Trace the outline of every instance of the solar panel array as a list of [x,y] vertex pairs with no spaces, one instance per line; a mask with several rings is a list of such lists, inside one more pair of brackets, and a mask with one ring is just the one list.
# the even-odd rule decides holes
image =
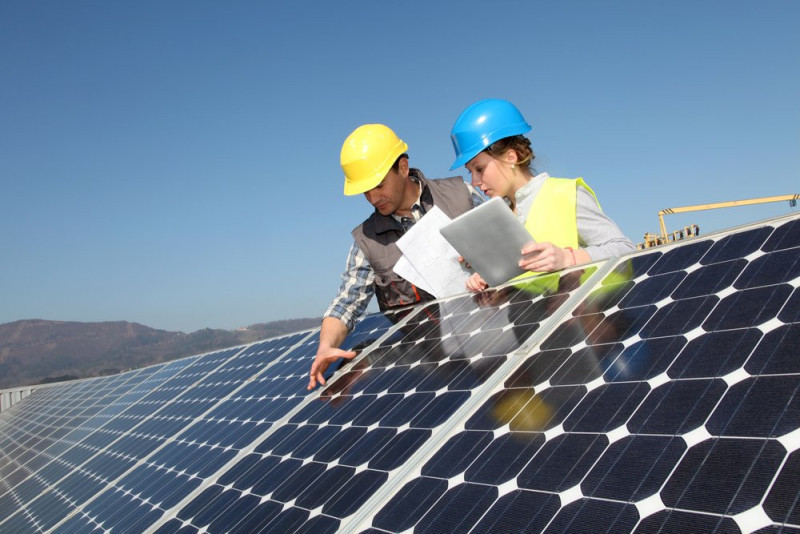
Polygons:
[[546,276],[521,280],[480,294],[460,296],[363,319],[345,342],[360,356],[329,371],[329,384],[320,391],[306,392],[307,374],[318,342],[318,331],[302,332],[114,376],[45,387],[0,415],[0,532],[659,532],[800,532],[800,217],[786,217]]

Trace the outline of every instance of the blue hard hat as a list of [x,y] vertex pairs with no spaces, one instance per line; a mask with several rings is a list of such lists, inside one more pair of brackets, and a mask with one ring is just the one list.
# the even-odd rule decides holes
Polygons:
[[453,170],[465,164],[493,143],[504,138],[527,133],[532,128],[525,120],[517,108],[510,102],[500,99],[484,99],[473,104],[463,111],[456,121],[451,131],[451,140],[457,157],[449,170]]

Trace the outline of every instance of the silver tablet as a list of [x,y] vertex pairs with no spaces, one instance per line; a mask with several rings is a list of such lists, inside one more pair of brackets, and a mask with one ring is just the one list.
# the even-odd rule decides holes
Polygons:
[[487,283],[491,286],[499,285],[524,272],[518,265],[521,258],[521,250],[524,245],[534,240],[502,198],[496,197],[457,217],[439,229],[441,234]]

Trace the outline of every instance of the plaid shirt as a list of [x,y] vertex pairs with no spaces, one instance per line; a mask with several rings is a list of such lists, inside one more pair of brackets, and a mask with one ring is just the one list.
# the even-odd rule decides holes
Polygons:
[[[354,241],[349,250],[345,271],[342,275],[342,282],[338,293],[322,317],[333,317],[339,319],[346,324],[348,330],[352,330],[359,318],[364,314],[369,303],[374,294],[374,271],[367,258]],[[406,231],[424,215],[424,210],[418,201],[412,207],[412,212],[414,219],[392,215]],[[479,205],[484,201],[484,197],[468,183],[464,182],[471,194],[473,207]]]

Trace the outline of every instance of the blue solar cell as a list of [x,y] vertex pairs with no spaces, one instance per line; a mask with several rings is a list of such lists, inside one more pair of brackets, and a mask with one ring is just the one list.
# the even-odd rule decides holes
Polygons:
[[675,337],[655,338],[642,340],[627,346],[616,359],[612,360],[608,358],[604,359],[604,379],[609,382],[639,380],[649,380],[665,372],[669,372],[673,369],[675,360],[679,357],[686,344],[686,339],[680,335]]
[[641,337],[645,338],[671,336],[686,334],[702,324],[716,306],[719,300],[718,296],[706,296],[675,301],[664,306],[657,311],[639,333]]
[[763,340],[753,352],[751,357],[747,361],[744,367],[747,372],[753,374],[781,374],[800,373],[800,360],[797,356],[797,348],[800,344],[800,324],[791,324],[782,326],[766,334]]
[[156,532],[163,534],[167,533],[180,534],[196,534],[200,530],[192,525],[186,525],[178,520],[170,520],[161,527]]
[[254,457],[257,461],[253,464],[252,469],[246,471],[233,482],[233,486],[241,490],[246,490],[250,491],[255,486],[263,479],[267,479],[272,470],[280,463],[280,458],[275,456],[250,455],[246,458]]
[[411,428],[398,433],[380,450],[370,459],[367,465],[370,468],[385,471],[389,471],[400,465],[418,449],[431,436],[431,431],[426,429],[417,429]]
[[746,257],[760,249],[767,239],[774,231],[773,227],[768,227],[757,228],[726,236],[716,242],[700,262],[703,265],[722,262]]
[[320,515],[309,519],[302,525],[298,525],[293,532],[296,534],[333,534],[339,531],[340,520],[329,516]]
[[312,461],[302,466],[294,472],[292,476],[284,480],[275,490],[270,497],[275,500],[282,502],[288,502],[293,500],[315,483],[315,482],[326,470],[327,464]]
[[721,379],[673,381],[654,389],[641,404],[627,423],[627,427],[631,432],[645,434],[682,435],[703,426],[727,390],[726,384]]
[[53,492],[47,492],[34,502],[30,504],[30,512],[31,516],[36,517],[36,524],[41,530],[46,530],[54,526],[59,520],[67,514],[70,509],[71,504],[60,495]]
[[686,443],[679,437],[655,436],[628,436],[610,445],[581,483],[582,493],[588,497],[612,499],[618,501],[637,502],[656,494],[686,450]]
[[328,501],[347,483],[354,478],[356,472],[355,468],[343,466],[336,466],[325,471],[297,497],[296,504],[299,506],[309,510],[314,510],[319,508]]
[[79,514],[72,517],[59,527],[59,532],[65,534],[101,534],[105,531],[81,514]]
[[371,470],[367,470],[356,474],[339,488],[339,490],[322,506],[322,512],[331,516],[339,518],[346,517],[356,511],[376,490],[379,487],[386,482],[387,477],[387,473],[381,471]]
[[260,498],[252,495],[241,495],[233,490],[228,490],[228,492],[233,494],[237,497],[226,507],[213,507],[214,513],[214,519],[207,525],[206,530],[210,533],[225,533],[235,531],[237,526],[248,513],[260,504]]
[[[707,532],[730,533],[738,533],[742,531],[732,518],[694,513],[677,510],[664,510],[644,518],[633,532],[642,533],[661,532],[665,533],[674,532]],[[758,533],[765,534],[769,531],[762,530]]]
[[129,512],[120,519],[114,526],[116,531],[130,533],[137,533],[142,532],[160,518],[163,512],[161,510],[152,508],[146,504],[142,504],[135,508],[131,508]]
[[633,285],[621,300],[618,307],[627,308],[641,306],[658,302],[670,296],[679,286],[687,276],[686,272],[681,270],[650,277],[638,284]]
[[639,517],[636,508],[630,504],[615,502],[602,501],[591,499],[581,499],[563,507],[543,532],[549,533],[553,532],[603,532],[607,533],[626,532],[632,532],[638,521]]
[[395,500],[387,504],[375,517],[374,524],[377,528],[383,529],[389,532],[398,532],[405,531],[413,527],[423,513],[432,507],[438,498],[447,491],[447,481],[428,478],[412,480],[399,492]]
[[670,376],[674,378],[699,378],[723,376],[733,372],[744,364],[753,349],[758,343],[762,336],[758,329],[751,328],[712,332],[697,338],[688,343],[668,371]]
[[561,434],[546,442],[517,477],[517,484],[521,488],[547,492],[562,492],[578,485],[587,474],[598,458],[606,449],[608,445],[608,440],[605,435],[595,434]]
[[778,316],[779,320],[785,323],[794,322],[800,322],[800,288],[796,288],[782,310],[781,311]]
[[464,431],[455,435],[439,448],[429,461],[422,467],[422,475],[436,477],[445,479],[453,477],[463,472],[472,464],[479,453],[489,445],[493,436],[491,432],[483,431]]
[[241,497],[241,493],[236,490],[221,490],[208,503],[205,507],[199,510],[191,519],[193,525],[200,527],[207,527],[217,516]]
[[[440,365],[438,371],[434,373],[438,379],[450,378],[450,381],[447,387],[450,390],[473,390],[479,387],[499,370],[500,366],[504,364],[506,359],[499,357],[493,357],[486,355],[477,361],[471,361],[466,368],[462,367],[459,373],[450,373],[452,367],[445,367],[447,364]],[[423,381],[417,388],[418,391],[423,391],[430,388],[428,381]],[[440,388],[435,391],[438,391],[444,388]]]
[[497,489],[492,486],[464,483],[446,491],[430,509],[419,521],[415,530],[422,532],[464,532],[477,523],[481,517],[493,503],[497,496]]
[[339,461],[342,465],[360,466],[366,464],[396,437],[397,430],[388,428],[376,428],[367,431],[351,448],[345,450]]
[[305,510],[294,507],[282,511],[262,527],[264,532],[293,532],[298,530],[309,518],[309,512]]
[[261,503],[242,519],[231,531],[244,534],[258,532],[269,532],[271,529],[267,526],[270,522],[279,515],[283,508],[282,504],[272,501],[267,501]]
[[522,469],[542,446],[545,440],[543,434],[530,432],[516,432],[505,434],[492,441],[474,460],[464,472],[465,481],[478,483],[499,485],[516,477]]
[[[796,429],[800,420],[800,385],[796,376],[761,376],[748,378],[731,386],[706,425],[712,435],[776,438],[789,433]],[[780,409],[764,410],[768,406],[779,406]]]
[[768,489],[786,455],[785,449],[775,441],[769,440],[764,441],[748,439],[716,438],[706,440],[690,448],[678,464],[660,494],[665,506],[724,515],[736,515],[757,506]]
[[648,275],[653,276],[670,272],[683,270],[699,262],[714,244],[710,239],[697,242],[690,242],[683,246],[670,249],[661,256],[648,271]]
[[170,474],[170,476],[165,476],[157,486],[151,486],[152,494],[147,493],[143,494],[148,500],[165,510],[177,505],[180,500],[189,492],[200,486],[202,479],[197,477],[179,474],[174,475]]
[[177,513],[177,517],[182,520],[187,521],[191,519],[196,515],[208,508],[209,503],[213,501],[216,497],[222,493],[223,489],[220,485],[212,485],[204,490],[189,504]]
[[776,317],[793,290],[789,285],[778,285],[745,290],[729,296],[722,300],[703,326],[708,330],[721,330],[757,326]]
[[780,525],[800,525],[800,451],[796,450],[789,455],[784,466],[767,496],[764,503],[764,509],[771,520]]
[[800,220],[795,219],[781,225],[776,228],[762,248],[763,251],[768,252],[779,250],[783,250],[800,246]]
[[548,379],[553,385],[583,384],[601,377],[606,369],[613,365],[623,351],[623,345],[619,343],[592,345],[579,350],[571,355],[563,357],[560,361],[561,365]]
[[542,493],[528,491],[516,490],[500,497],[481,519],[474,529],[475,532],[543,532],[546,526],[559,509],[560,505],[558,497]]
[[717,263],[702,267],[688,274],[682,282],[678,284],[670,296],[675,300],[713,294],[731,285],[740,275],[747,265],[746,260],[739,260]]
[[796,249],[788,249],[767,254],[751,261],[734,285],[735,289],[745,289],[788,282],[800,276],[800,261]]
[[563,422],[564,429],[569,432],[609,432],[625,424],[652,390],[647,383],[634,382],[632,383],[624,383],[604,384],[586,393],[578,404]]
[[343,456],[357,442],[363,438],[367,431],[365,428],[348,427],[348,428],[328,426],[336,431],[330,440],[322,444],[318,451],[312,456],[315,460],[328,463],[333,461]]
[[36,532],[41,531],[43,527],[33,520],[30,516],[26,516],[22,514],[13,515],[13,510],[9,509],[6,516],[7,518],[2,524],[3,530],[12,533]]
[[289,458],[278,462],[267,474],[262,472],[262,476],[258,480],[250,489],[251,493],[261,496],[266,496],[276,490],[281,483],[303,466],[303,461],[297,459]]

